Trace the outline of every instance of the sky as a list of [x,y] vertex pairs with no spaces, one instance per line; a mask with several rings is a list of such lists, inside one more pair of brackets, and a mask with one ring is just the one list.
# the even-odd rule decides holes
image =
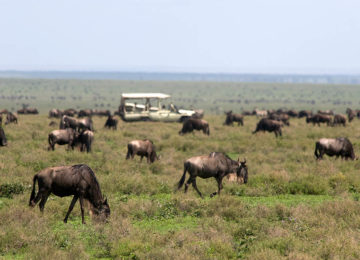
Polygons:
[[63,0],[59,1],[39,0],[0,0],[0,70],[53,70],[165,72],[229,73],[360,74],[360,0],[171,0],[95,0]]

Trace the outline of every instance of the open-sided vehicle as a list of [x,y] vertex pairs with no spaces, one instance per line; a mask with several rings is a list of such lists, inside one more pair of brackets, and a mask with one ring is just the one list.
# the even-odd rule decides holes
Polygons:
[[191,117],[196,111],[190,110],[178,109],[175,105],[168,101],[171,96],[166,94],[160,93],[123,93],[121,97],[121,102],[119,108],[119,114],[121,118],[125,121],[152,121],[175,122],[181,122],[187,118]]

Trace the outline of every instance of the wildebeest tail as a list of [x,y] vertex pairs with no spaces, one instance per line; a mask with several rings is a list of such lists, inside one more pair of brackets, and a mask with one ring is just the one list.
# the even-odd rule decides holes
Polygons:
[[126,157],[126,159],[129,159],[132,153],[132,149],[133,151],[132,146],[131,144],[128,144],[128,149]]
[[180,189],[183,185],[185,181],[186,173],[188,169],[188,165],[186,161],[184,164],[184,172],[179,182],[178,181],[178,185],[177,189]]
[[32,204],[31,202],[35,199],[35,190],[36,182],[38,177],[37,174],[33,177],[33,187],[30,198],[29,202],[29,206],[33,205]]
[[314,154],[316,157],[317,158],[319,158],[318,150],[319,150],[320,143],[317,141],[315,145],[315,149]]

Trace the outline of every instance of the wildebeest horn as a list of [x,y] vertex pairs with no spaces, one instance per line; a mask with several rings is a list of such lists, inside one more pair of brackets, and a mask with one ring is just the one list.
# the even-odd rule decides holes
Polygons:
[[240,163],[245,164],[246,163],[246,159],[245,157],[243,162]]
[[240,163],[240,157],[238,157],[238,163]]

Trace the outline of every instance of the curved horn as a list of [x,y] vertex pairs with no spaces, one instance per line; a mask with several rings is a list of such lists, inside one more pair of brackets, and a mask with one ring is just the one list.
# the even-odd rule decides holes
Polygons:
[[243,162],[240,163],[245,164],[246,163],[246,159],[245,157]]
[[239,156],[237,162],[240,163],[240,158]]

